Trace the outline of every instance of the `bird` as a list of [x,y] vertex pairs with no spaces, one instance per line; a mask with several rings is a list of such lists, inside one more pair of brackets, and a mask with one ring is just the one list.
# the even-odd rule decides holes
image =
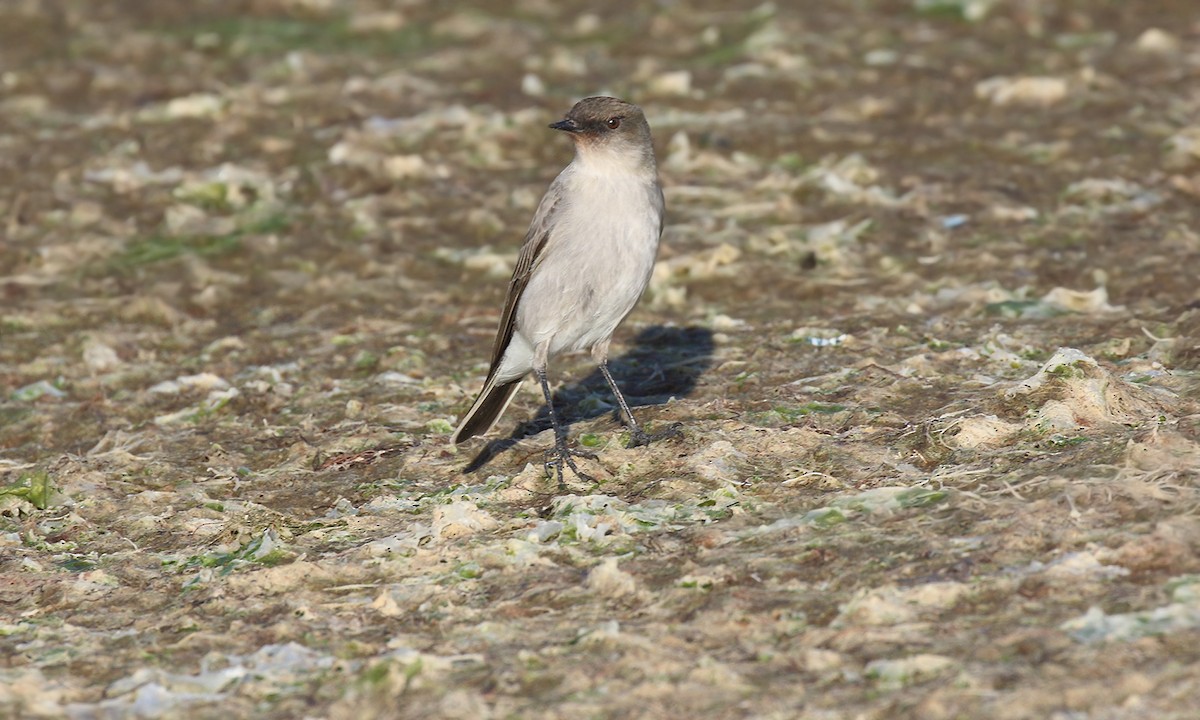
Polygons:
[[572,456],[595,458],[593,454],[569,449],[564,428],[554,410],[547,373],[548,363],[560,354],[588,350],[614,394],[630,430],[630,448],[656,440],[639,426],[607,366],[612,333],[633,309],[649,284],[662,234],[665,206],[648,122],[639,106],[613,97],[588,97],[577,102],[560,120],[548,125],[573,140],[575,156],[552,182],[536,210],[517,257],[492,350],[490,366],[482,389],[450,438],[454,445],[488,432],[500,418],[531,371],[540,384],[554,431],[554,458],[545,465],[555,465],[559,486],[563,488],[563,466],[569,467],[579,478],[591,480],[575,463]]

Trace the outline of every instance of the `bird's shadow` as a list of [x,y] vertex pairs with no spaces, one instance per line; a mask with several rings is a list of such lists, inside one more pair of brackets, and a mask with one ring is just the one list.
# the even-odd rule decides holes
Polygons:
[[[609,359],[609,369],[631,408],[665,404],[671,397],[685,397],[693,391],[700,376],[711,366],[714,348],[713,332],[706,328],[693,326],[681,328],[657,325],[646,328],[637,335],[630,349],[618,357]],[[552,401],[559,419],[568,429],[571,423],[612,413],[620,423],[619,408],[602,374],[597,368],[581,381],[567,384],[554,392]],[[464,469],[464,473],[474,472],[523,439],[540,433],[552,427],[547,407],[543,405],[534,417],[519,424],[508,437],[490,441]]]

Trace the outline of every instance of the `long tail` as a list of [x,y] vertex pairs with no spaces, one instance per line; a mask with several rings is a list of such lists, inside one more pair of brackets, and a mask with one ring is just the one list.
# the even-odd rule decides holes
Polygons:
[[451,437],[452,443],[459,444],[472,437],[484,434],[490,430],[503,414],[523,381],[519,379],[498,385],[494,384],[494,378],[489,380]]

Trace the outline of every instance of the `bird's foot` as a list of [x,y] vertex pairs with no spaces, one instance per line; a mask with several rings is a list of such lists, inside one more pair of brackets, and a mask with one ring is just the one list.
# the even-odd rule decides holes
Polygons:
[[675,422],[665,429],[652,433],[648,433],[639,427],[635,427],[630,433],[630,437],[626,447],[630,449],[647,445],[660,440],[682,437],[682,431],[683,423]]
[[553,465],[560,491],[566,489],[563,477],[563,466],[567,467],[581,480],[589,483],[596,484],[595,480],[589,475],[580,470],[573,458],[577,457],[594,460],[598,460],[598,456],[594,452],[571,450],[564,442],[557,443],[555,448],[546,450],[544,464],[548,472]]

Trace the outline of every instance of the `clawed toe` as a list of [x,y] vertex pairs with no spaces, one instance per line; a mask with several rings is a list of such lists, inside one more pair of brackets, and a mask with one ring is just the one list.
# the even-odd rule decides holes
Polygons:
[[586,451],[577,451],[562,447],[546,450],[544,464],[548,473],[553,465],[560,489],[565,487],[563,476],[563,466],[568,467],[579,479],[594,485],[597,481],[578,467],[573,458],[578,457],[594,460],[599,459],[595,453]]

